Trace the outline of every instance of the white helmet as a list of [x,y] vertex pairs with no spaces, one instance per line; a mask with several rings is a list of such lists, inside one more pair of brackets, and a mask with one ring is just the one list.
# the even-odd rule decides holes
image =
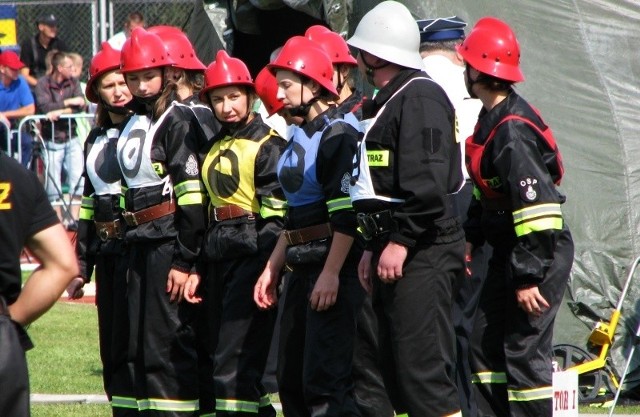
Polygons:
[[408,9],[400,3],[395,1],[383,1],[366,13],[358,24],[354,34],[347,42],[351,46],[369,53],[387,61],[407,68],[420,69],[424,68],[423,62],[419,52],[420,36],[418,25]]

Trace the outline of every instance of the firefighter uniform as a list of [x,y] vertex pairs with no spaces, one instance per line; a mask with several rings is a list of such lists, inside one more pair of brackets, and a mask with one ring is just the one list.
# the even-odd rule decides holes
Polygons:
[[8,306],[14,303],[20,294],[22,285],[20,263],[20,254],[28,238],[33,235],[60,222],[48,201],[46,193],[35,175],[28,172],[14,159],[0,152],[0,235],[3,241],[0,253],[0,415],[6,416],[25,417],[30,416],[29,386],[28,373],[25,352],[33,347],[25,330],[9,316]]
[[278,362],[278,386],[285,416],[360,416],[354,400],[351,373],[356,317],[365,294],[357,279],[357,266],[362,250],[355,241],[340,271],[336,303],[323,312],[310,308],[309,298],[318,277],[323,268],[331,242],[329,229],[352,237],[356,234],[355,216],[348,196],[350,172],[358,136],[358,122],[352,114],[341,113],[335,108],[331,108],[301,127],[297,127],[278,164],[278,175],[287,199],[288,209],[285,226],[292,236],[299,235],[295,231],[310,231],[311,239],[289,241],[286,256],[287,264],[291,272],[287,279],[286,297],[282,310]]
[[[488,112],[483,109],[475,134],[467,143],[467,166],[476,186],[475,195],[465,227],[468,241],[477,246],[487,242],[494,248],[482,294],[471,342],[473,378],[480,415],[507,416],[552,416],[552,331],[555,317],[563,296],[573,260],[573,243],[560,209],[566,198],[555,188],[562,175],[560,156],[554,143],[547,142],[541,133],[549,130],[535,110],[512,89],[505,100]],[[539,317],[533,318],[517,306],[515,289],[534,284],[551,306]],[[519,117],[504,121],[511,114]]]
[[125,235],[130,251],[127,292],[130,321],[128,359],[134,366],[136,390],[128,396],[113,398],[114,407],[130,408],[135,407],[151,415],[194,416],[198,414],[198,374],[194,332],[195,306],[184,302],[170,302],[166,290],[168,274],[171,268],[186,272],[192,271],[199,254],[204,226],[204,188],[201,182],[196,147],[202,131],[191,108],[174,101],[167,110],[154,121],[149,114],[136,114],[131,118],[122,132],[117,145],[118,160],[126,185],[124,217],[129,227]]
[[[394,415],[394,409],[388,396],[380,369],[382,355],[379,344],[379,327],[371,295],[366,293],[361,310],[357,316],[357,328],[354,349],[353,375],[354,383],[354,396],[360,411],[364,417],[390,417]],[[339,104],[338,109],[343,112],[351,112],[358,120],[362,120],[362,105],[364,98],[361,92],[356,89],[346,100]]]
[[76,253],[79,261],[80,276],[89,283],[95,267],[96,287],[96,301],[98,316],[100,355],[103,366],[103,380],[105,392],[110,400],[113,395],[125,395],[132,390],[132,376],[128,369],[126,357],[129,328],[126,293],[127,252],[124,243],[125,224],[121,216],[121,175],[116,153],[116,144],[123,125],[115,126],[110,123],[103,127],[94,128],[86,138],[84,156],[85,163],[84,178],[84,187],[76,247]]
[[284,198],[276,174],[277,161],[286,143],[277,133],[264,123],[260,115],[255,114],[250,122],[232,133],[225,127],[203,150],[202,176],[210,201],[210,221],[203,250],[208,262],[206,284],[206,293],[214,307],[208,309],[209,319],[218,322],[214,361],[215,369],[213,374],[217,416],[275,416],[275,410],[271,405],[261,381],[265,368],[275,321],[275,310],[259,310],[253,299],[253,288],[273,249],[281,230],[284,211]]
[[369,126],[359,150],[353,176],[351,195],[361,229],[370,240],[369,248],[374,251],[374,272],[377,258],[389,240],[408,246],[408,255],[404,265],[402,278],[393,284],[383,284],[374,279],[374,305],[379,302],[381,309],[381,350],[391,349],[393,356],[384,366],[385,384],[396,410],[406,411],[411,415],[451,415],[459,411],[457,392],[452,372],[454,358],[452,312],[453,284],[463,271],[464,239],[462,229],[454,212],[453,195],[462,183],[459,148],[455,140],[455,117],[452,107],[443,90],[421,70],[403,69],[373,99],[363,104],[363,117]]

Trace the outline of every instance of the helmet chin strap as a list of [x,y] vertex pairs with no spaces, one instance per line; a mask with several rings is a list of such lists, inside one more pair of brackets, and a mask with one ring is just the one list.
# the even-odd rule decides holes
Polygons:
[[473,92],[473,85],[479,81],[480,81],[480,77],[478,77],[475,81],[471,79],[470,71],[471,67],[468,63],[466,63],[465,67],[466,87],[468,92],[471,98],[476,99],[479,97]]
[[231,132],[235,132],[246,124],[248,119],[251,112],[247,102],[247,107],[245,116],[241,119],[239,121],[233,122],[228,122],[220,121],[221,125],[228,129]]
[[383,63],[377,66],[368,63],[364,54],[365,51],[360,51],[360,55],[363,62],[365,66],[365,73],[367,80],[371,85],[375,85],[373,78],[376,70],[383,68],[391,64],[389,61],[383,61]]
[[308,115],[310,108],[313,104],[319,100],[319,96],[314,97],[306,103],[303,103],[303,88],[301,82],[301,90],[300,99],[301,105],[289,108],[289,112],[291,116],[296,117],[305,117]]

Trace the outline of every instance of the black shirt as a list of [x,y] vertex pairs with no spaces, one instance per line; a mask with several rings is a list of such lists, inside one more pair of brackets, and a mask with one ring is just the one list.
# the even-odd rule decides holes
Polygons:
[[45,49],[38,39],[40,33],[36,33],[35,35],[26,40],[21,44],[20,59],[30,70],[30,75],[36,78],[40,78],[45,75],[46,69],[46,57],[47,53],[53,50],[62,51],[68,51],[68,48],[64,41],[58,38],[53,38]]
[[0,293],[6,300],[8,304],[12,304],[17,298],[21,290],[20,254],[28,238],[45,229],[58,223],[59,221],[49,202],[43,187],[35,175],[27,170],[12,158],[0,152],[0,241],[2,242],[0,252]]

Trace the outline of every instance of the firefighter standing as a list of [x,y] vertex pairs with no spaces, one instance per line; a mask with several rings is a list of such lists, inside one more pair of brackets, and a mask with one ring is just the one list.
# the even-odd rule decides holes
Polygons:
[[174,63],[167,55],[164,44],[158,36],[136,27],[123,47],[121,55],[121,71],[133,96],[130,106],[136,113],[122,130],[117,147],[118,160],[126,185],[124,218],[127,225],[126,240],[129,248],[128,294],[130,323],[129,358],[135,372],[135,391],[127,396],[113,397],[113,407],[138,411],[155,416],[194,416],[198,414],[199,387],[194,329],[195,306],[182,301],[187,284],[198,279],[193,274],[204,231],[204,188],[201,182],[196,146],[202,140],[197,136],[203,133],[191,108],[171,99],[174,90],[164,88],[166,67]]
[[[199,95],[204,83],[204,71],[206,67],[198,58],[189,39],[178,27],[162,25],[150,27],[148,31],[159,36],[163,42],[169,56],[175,63],[171,66],[166,68],[165,78],[172,81],[166,88],[172,90],[171,94],[173,99],[191,108],[198,121],[203,134],[195,136],[201,141],[196,145],[198,150],[205,146],[220,130],[221,126],[209,107],[200,101]],[[199,318],[195,327],[196,329],[198,356],[198,370],[200,377],[200,417],[209,416],[215,414],[215,398],[213,378],[213,351],[215,344],[215,335],[214,322],[211,318],[213,313],[207,310],[212,304],[208,302],[209,298],[203,289],[199,295],[205,300],[197,306]]]
[[277,300],[276,289],[285,262],[291,271],[286,281],[286,297],[282,310],[278,362],[278,385],[284,413],[288,416],[360,416],[353,398],[351,375],[356,314],[360,307],[364,293],[357,280],[357,264],[361,251],[354,241],[356,233],[355,217],[348,194],[351,166],[358,140],[358,122],[351,113],[342,113],[334,104],[338,94],[332,82],[333,66],[325,52],[307,38],[298,36],[289,39],[274,62],[267,67],[275,73],[279,87],[277,95],[292,115],[304,117],[305,123],[294,129],[294,133],[278,163],[278,176],[287,200],[286,230],[281,235],[264,271],[256,284],[254,298],[261,308],[271,308]]
[[[357,317],[357,329],[354,350],[353,375],[354,383],[354,395],[360,411],[364,417],[389,417],[394,415],[394,411],[387,394],[382,376],[379,369],[380,357],[378,342],[378,322],[373,309],[371,295],[367,294],[362,304],[362,308]],[[334,68],[333,83],[340,96],[337,101],[340,109],[345,112],[352,112],[358,120],[362,120],[362,108],[363,96],[361,92],[355,88],[354,82],[353,71],[357,69],[357,61],[352,55],[346,42],[341,36],[323,26],[316,25],[311,27],[305,32],[305,36],[320,45],[330,57]]]
[[282,228],[284,209],[284,198],[276,173],[278,159],[286,142],[252,110],[256,98],[253,81],[245,64],[239,59],[229,57],[225,51],[219,51],[214,62],[206,70],[204,87],[200,94],[201,100],[209,104],[223,128],[201,152],[202,176],[210,201],[210,225],[205,238],[204,255],[208,262],[207,275],[205,282],[207,296],[214,307],[209,309],[211,315],[208,319],[217,321],[213,376],[216,399],[216,416],[276,416],[261,381],[264,373],[275,321],[275,311],[259,309],[253,301],[254,285],[275,245]]
[[468,251],[486,241],[492,246],[493,252],[482,292],[471,341],[473,379],[480,416],[530,416],[543,417],[552,415],[552,333],[554,321],[569,275],[573,259],[573,242],[560,208],[566,199],[556,188],[563,174],[561,158],[550,130],[544,123],[537,111],[513,90],[512,85],[525,79],[519,67],[520,49],[514,33],[507,24],[495,18],[487,17],[479,20],[458,50],[466,62],[467,87],[472,96],[481,99],[483,106],[475,133],[467,142],[467,167],[476,188],[465,229],[467,233]]
[[[98,316],[100,351],[103,368],[104,389],[109,399],[114,395],[118,396],[131,390],[132,380],[126,361],[129,323],[126,305],[126,277],[127,265],[126,248],[123,241],[125,228],[124,221],[121,216],[121,175],[116,153],[116,144],[122,128],[130,116],[130,111],[125,106],[131,99],[131,94],[120,71],[120,52],[105,42],[91,61],[89,72],[90,77],[86,87],[87,100],[98,105],[95,128],[91,130],[85,142],[84,157],[84,191],[79,216],[78,238],[76,242],[76,252],[79,260],[81,283],[89,282],[95,268],[96,290],[96,300]],[[70,296],[81,296],[81,292]]]
[[361,231],[370,241],[359,265],[359,276],[364,286],[373,291],[373,300],[381,318],[379,340],[385,361],[383,372],[386,388],[397,411],[413,416],[446,416],[461,415],[453,372],[454,366],[453,325],[451,315],[454,283],[463,271],[464,241],[463,232],[454,210],[453,195],[462,184],[460,152],[456,139],[454,110],[444,91],[422,71],[423,65],[419,52],[420,37],[416,23],[406,7],[395,1],[386,1],[377,5],[362,18],[348,44],[359,50],[358,65],[370,83],[380,89],[374,99],[363,104],[363,119],[368,119],[369,125],[359,149],[351,185],[351,195]]

